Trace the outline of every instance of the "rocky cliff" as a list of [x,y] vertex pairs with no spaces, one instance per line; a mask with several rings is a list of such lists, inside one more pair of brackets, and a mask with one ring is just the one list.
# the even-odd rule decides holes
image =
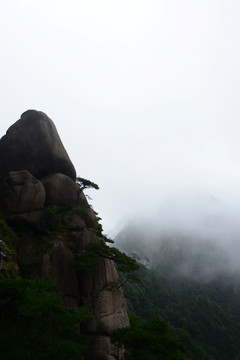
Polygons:
[[88,306],[92,316],[92,320],[85,330],[89,338],[89,351],[86,358],[98,360],[124,359],[124,353],[117,354],[117,350],[110,342],[109,336],[113,330],[129,325],[126,304],[121,290],[118,286],[118,275],[113,262],[103,257],[98,256],[98,265],[99,271],[94,272],[87,269],[79,269],[75,266],[76,260],[84,252],[87,245],[103,241],[96,214],[89,205],[81,188],[76,182],[76,171],[61,141],[54,124],[43,112],[30,110],[21,115],[20,119],[9,128],[6,134],[0,141],[0,190],[1,210],[5,219],[18,235],[17,262],[20,270],[20,276],[25,278],[42,277],[49,277],[55,281],[63,295],[63,303],[68,307]]

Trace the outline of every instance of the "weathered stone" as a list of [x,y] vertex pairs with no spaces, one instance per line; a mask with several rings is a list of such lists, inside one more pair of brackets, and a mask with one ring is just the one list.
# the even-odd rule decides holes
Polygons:
[[62,220],[65,226],[68,230],[77,231],[77,232],[80,231],[84,230],[85,227],[86,229],[86,224],[85,222],[78,214],[74,213],[72,214],[67,214],[63,216]]
[[59,236],[53,241],[53,244],[43,256],[42,260],[41,271],[41,277],[49,277],[53,279],[58,285],[58,289],[63,293],[63,301],[66,306],[77,306],[78,290],[78,284],[73,262],[75,258],[69,248],[65,244],[64,239]]
[[5,135],[0,141],[0,181],[11,171],[24,170],[28,171],[37,178],[39,178],[54,172],[60,172],[70,177],[75,180],[76,176],[75,169],[61,141],[55,126],[52,120],[47,115],[42,112],[34,110],[28,110],[22,114],[21,118],[10,127]]
[[14,171],[9,173],[8,177],[5,177],[4,181],[1,186],[1,203],[2,209],[4,213],[7,218],[16,219],[24,219],[30,221],[34,221],[40,219],[43,213],[43,209],[45,200],[45,191],[42,183],[33,176],[27,171],[23,170],[24,171]]
[[119,287],[119,281],[115,266],[112,261],[103,258],[99,258],[99,274],[92,275],[90,274],[84,274],[81,278],[81,284],[82,300],[85,305],[90,307],[95,318],[89,326],[89,332],[98,332],[98,320],[104,324],[108,333],[110,333],[115,330],[129,325],[129,321],[127,313],[127,308],[121,287]]
[[88,227],[95,227],[97,223],[97,219],[94,211],[89,205],[84,194],[77,183],[76,183],[66,175],[59,173],[55,173],[44,177],[40,179],[46,191],[46,197],[45,206],[50,206],[54,205],[68,207],[79,207],[79,211],[87,226]]
[[[79,283],[79,288],[83,305],[88,306],[93,316],[92,321],[87,325],[87,330],[90,335],[89,342],[90,345],[89,352],[87,359],[96,359],[94,360],[117,358],[117,349],[110,343],[108,334],[117,329],[129,326],[129,320],[127,312],[127,308],[123,293],[119,283],[118,273],[113,262],[100,256],[99,258],[99,273],[95,274],[84,272],[78,275]],[[84,228],[82,231],[73,231],[68,239],[73,243],[77,253],[80,254],[88,244],[94,243],[100,241],[100,239],[96,235]],[[124,359],[124,353],[122,350],[118,355],[118,359]],[[107,332],[105,336],[98,336],[103,331]]]
[[88,245],[97,241],[96,238],[95,234],[87,229],[88,228],[84,228],[80,231],[76,231],[74,229],[69,235],[69,240],[74,246],[76,250],[76,253],[80,254],[85,248]]
[[114,345],[110,342],[110,340],[109,336],[100,335],[96,336],[97,335],[90,337],[89,342],[90,343],[89,347],[89,351],[87,355],[87,359],[90,360],[124,360],[124,351],[121,349],[117,350]]
[[45,189],[46,193],[46,197],[45,206],[51,206],[53,205],[69,207],[76,207],[78,204],[80,187],[69,177],[61,173],[53,173],[40,179]]

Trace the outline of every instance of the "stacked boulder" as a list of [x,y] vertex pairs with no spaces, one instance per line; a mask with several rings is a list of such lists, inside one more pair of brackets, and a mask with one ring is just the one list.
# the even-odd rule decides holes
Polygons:
[[[30,261],[39,245],[39,234],[41,230],[41,222],[46,214],[46,209],[56,206],[63,209],[60,222],[68,231],[55,231],[50,243],[43,243],[43,251],[36,271],[27,276],[51,277],[56,283],[63,296],[63,301],[66,306],[88,306],[92,315],[92,320],[86,330],[89,336],[89,352],[86,358],[98,360],[124,359],[124,352],[119,354],[117,350],[110,342],[110,335],[112,331],[129,325],[126,304],[122,291],[118,286],[112,287],[108,284],[118,283],[118,274],[112,261],[104,258],[99,259],[99,273],[95,274],[90,272],[76,273],[74,263],[76,256],[82,253],[87,245],[101,240],[94,230],[97,225],[97,218],[95,213],[88,203],[85,196],[80,187],[76,182],[76,171],[63,145],[53,122],[47,115],[40,111],[30,110],[22,114],[21,118],[9,128],[6,134],[0,141],[0,190],[1,210],[4,216],[13,227],[21,227],[18,250],[18,259],[20,266]],[[99,324],[103,325],[105,331],[99,330]],[[79,212],[79,208],[84,209],[84,215]]]

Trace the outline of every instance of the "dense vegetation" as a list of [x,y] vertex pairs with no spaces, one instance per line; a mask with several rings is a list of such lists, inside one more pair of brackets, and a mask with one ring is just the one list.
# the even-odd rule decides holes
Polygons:
[[[98,243],[89,244],[75,260],[76,271],[97,273],[99,269],[98,258],[102,257],[113,260],[118,268],[120,276],[120,284],[111,284],[123,288],[130,314],[131,326],[114,332],[111,339],[119,349],[124,346],[126,350],[126,360],[185,360],[189,359],[200,360],[235,360],[240,352],[239,340],[240,336],[240,281],[238,272],[234,274],[220,273],[204,282],[202,278],[184,276],[178,270],[173,261],[160,261],[151,269],[137,262],[116,248],[106,244],[112,241],[102,234],[102,228],[98,221],[91,230],[101,239]],[[87,349],[87,338],[84,332],[84,326],[90,319],[87,308],[70,309],[62,305],[61,294],[56,291],[56,285],[47,279],[38,279],[35,270],[39,265],[39,259],[46,247],[51,245],[52,235],[60,231],[66,235],[69,230],[61,220],[63,208],[53,207],[45,208],[45,214],[38,228],[41,247],[36,241],[36,250],[28,264],[22,263],[20,269],[17,258],[18,234],[0,217],[0,237],[3,241],[3,249],[7,256],[3,261],[3,267],[0,273],[0,346],[6,360],[25,359],[37,360],[44,359],[84,359]],[[86,210],[83,206],[75,209],[84,218]]]
[[50,280],[36,279],[32,280],[16,279],[0,279],[0,312],[1,316],[0,329],[0,342],[1,352],[6,360],[21,360],[76,359],[80,359],[87,349],[87,340],[85,336],[79,332],[78,323],[84,324],[90,320],[87,308],[68,308],[62,305],[61,295],[55,291],[55,286]]
[[[197,282],[188,278],[184,278],[175,272],[174,276],[169,268],[169,277],[162,275],[160,269],[151,270],[142,265],[139,268],[138,274],[141,279],[141,283],[127,282],[123,289],[128,303],[129,311],[138,316],[146,326],[159,319],[166,321],[185,346],[187,350],[187,356],[192,359],[197,360],[208,359],[206,360],[234,359],[239,352],[240,324],[239,318],[240,308],[240,299],[239,294],[232,292],[240,286],[240,281],[238,277],[221,276],[207,283]],[[169,359],[178,359],[175,357],[169,357]],[[153,356],[148,359],[155,359]],[[157,360],[162,357],[156,357]]]
[[[17,252],[18,242],[18,235],[1,217],[0,222],[0,236],[3,241],[3,249],[6,256],[3,260],[3,265],[0,275],[0,344],[1,352],[6,360],[17,360],[72,359],[83,359],[87,349],[87,338],[84,334],[80,332],[79,323],[82,327],[91,319],[87,308],[83,307],[75,308],[68,308],[62,305],[62,295],[56,289],[56,285],[48,279],[39,279],[34,275],[35,257],[30,264],[31,276],[34,279],[23,279],[22,274],[28,275],[28,272],[18,266]],[[48,216],[48,224],[43,227],[51,233],[50,229],[48,226],[52,216]],[[55,221],[51,222],[52,228]],[[55,214],[52,218],[56,218]]]
[[186,348],[172,328],[170,328],[167,322],[160,319],[161,318],[156,318],[151,321],[145,322],[140,318],[130,314],[131,326],[126,328],[120,329],[112,334],[111,339],[119,348],[124,347],[125,351],[126,360],[158,360],[162,359],[167,360],[185,360],[189,359]]
[[[25,229],[25,224],[16,223],[15,229],[9,226],[4,219],[0,217],[0,236],[3,240],[3,250],[6,255],[2,260],[3,265],[0,274],[0,346],[6,360],[26,360],[63,359],[77,360],[85,359],[88,348],[85,326],[91,319],[88,309],[82,306],[75,308],[68,308],[62,304],[62,295],[57,289],[57,285],[48,279],[39,279],[38,275],[43,253],[51,246],[55,235],[60,232],[66,235],[66,240],[69,231],[71,231],[62,219],[62,215],[70,210],[60,207],[52,206],[45,209],[44,216],[38,224],[32,224],[32,229],[36,235],[35,246],[28,259],[20,262],[17,255],[19,236]],[[93,227],[88,230],[97,233],[99,242],[88,245],[81,254],[75,254],[74,243],[66,242],[75,255],[75,267],[77,272],[99,272],[99,258],[105,258],[113,260],[120,270],[129,278],[134,278],[131,273],[139,268],[136,261],[114,247],[108,247],[107,242],[113,242],[102,234],[102,229],[97,220]],[[80,211],[82,218],[86,215],[86,207],[80,207],[73,210]],[[122,286],[117,283],[111,286]]]

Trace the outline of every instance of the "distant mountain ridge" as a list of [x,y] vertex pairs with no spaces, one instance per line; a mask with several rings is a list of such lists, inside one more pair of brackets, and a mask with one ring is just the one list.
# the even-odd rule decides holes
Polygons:
[[[135,284],[130,282],[124,287],[124,291],[130,311],[139,316],[146,321],[159,317],[168,322],[174,329],[187,348],[189,358],[195,360],[239,360],[240,348],[240,270],[239,265],[233,258],[233,252],[228,250],[226,244],[204,236],[174,229],[154,231],[142,221],[139,226],[131,224],[120,232],[114,240],[120,249],[129,254],[134,254],[138,260],[142,264],[138,273],[143,283]],[[237,243],[235,250],[239,248]]]
[[[196,279],[206,282],[223,273],[233,274],[240,272],[240,265],[237,255],[240,249],[240,239],[238,242],[238,230],[233,235],[231,239],[232,234],[221,233],[221,228],[224,227],[223,220],[214,218],[209,217],[205,221],[216,227],[216,234],[212,231],[208,231],[207,226],[201,231],[184,228],[177,229],[176,226],[164,228],[151,226],[151,223],[141,221],[140,225],[133,223],[125,227],[114,239],[118,247],[129,254],[135,254],[146,263],[146,257],[151,268],[162,266],[162,271],[164,267],[171,266],[172,270],[178,272],[184,276],[196,277]],[[217,223],[220,222],[221,227]]]

